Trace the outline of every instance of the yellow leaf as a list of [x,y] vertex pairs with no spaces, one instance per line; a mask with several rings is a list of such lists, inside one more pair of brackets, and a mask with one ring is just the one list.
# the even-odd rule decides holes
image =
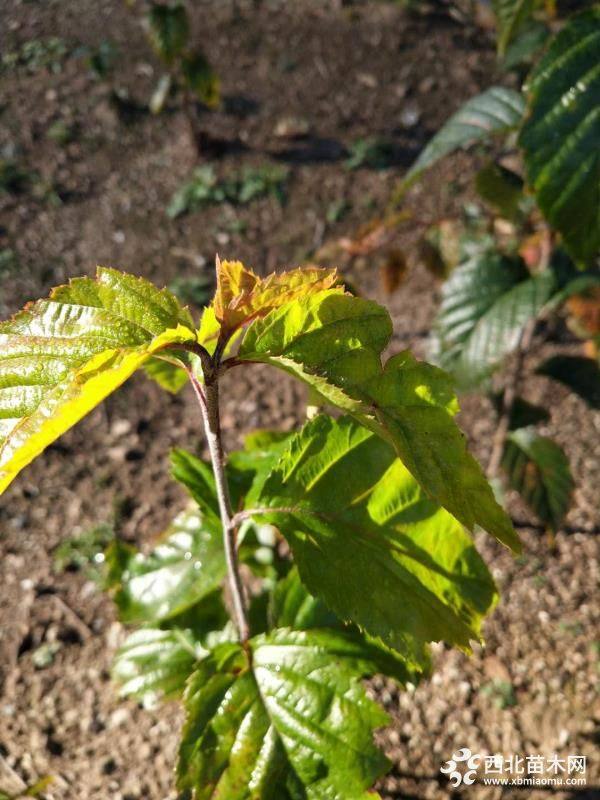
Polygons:
[[290,302],[295,299],[329,289],[343,293],[343,287],[334,287],[338,278],[336,270],[324,269],[311,266],[299,268],[282,273],[273,273],[262,279],[240,262],[221,261],[217,258],[217,289],[213,306],[215,319],[220,323],[223,338],[227,338],[236,330],[254,320],[263,317],[275,308]]

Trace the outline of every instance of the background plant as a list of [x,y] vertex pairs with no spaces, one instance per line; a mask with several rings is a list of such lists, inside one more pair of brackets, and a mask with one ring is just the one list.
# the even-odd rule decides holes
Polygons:
[[[399,286],[412,260],[420,261],[444,282],[441,307],[431,337],[431,358],[454,375],[462,392],[487,392],[499,417],[487,473],[494,481],[503,472],[509,487],[516,490],[546,528],[555,532],[563,522],[571,503],[574,484],[566,454],[557,443],[538,433],[536,426],[549,420],[549,411],[527,401],[527,374],[533,365],[526,355],[548,338],[562,319],[583,345],[578,353],[567,351],[535,363],[534,372],[567,387],[593,408],[599,408],[600,382],[598,351],[600,332],[600,151],[600,75],[597,56],[600,39],[600,8],[597,4],[561,22],[555,4],[504,0],[492,4],[496,15],[499,64],[521,77],[532,61],[535,65],[521,90],[495,85],[465,103],[431,139],[395,192],[391,213],[364,226],[353,239],[341,240],[342,250],[350,256],[380,254],[384,284],[390,292]],[[467,145],[479,148],[480,167],[475,176],[475,189],[485,207],[467,206],[461,220],[423,220],[411,207],[406,191],[442,158]],[[397,246],[398,233],[410,226],[421,232],[413,257]]]
[[[261,279],[237,262],[217,262],[217,289],[213,302],[204,310],[199,327],[169,291],[115,270],[99,268],[96,279],[77,278],[1,325],[0,490],[51,443],[141,367],[172,392],[190,380],[204,424],[211,464],[181,449],[172,454],[173,476],[187,488],[192,498],[148,556],[116,539],[106,550],[107,578],[123,621],[140,626],[127,638],[114,667],[123,692],[149,701],[182,693],[186,714],[176,778],[183,796],[270,797],[367,797],[369,787],[389,766],[372,742],[372,732],[388,719],[362,688],[360,678],[380,671],[405,685],[429,671],[428,643],[443,640],[469,652],[471,640],[481,638],[481,621],[496,601],[496,587],[468,532],[478,525],[515,551],[520,543],[453,420],[457,405],[449,376],[405,351],[381,362],[393,330],[385,308],[345,292],[334,271],[308,267]],[[222,373],[258,362],[281,369],[306,383],[323,406],[338,408],[344,415],[317,414],[297,433],[262,431],[247,436],[242,450],[224,456],[220,426],[219,389]]]

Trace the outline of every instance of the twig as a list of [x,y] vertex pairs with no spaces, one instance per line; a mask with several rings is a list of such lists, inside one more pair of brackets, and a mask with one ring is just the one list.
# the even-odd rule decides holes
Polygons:
[[221,437],[218,384],[218,368],[213,360],[211,370],[205,370],[205,385],[204,390],[190,369],[188,373],[201,409],[214,475],[223,534],[224,547],[228,573],[228,581],[235,619],[241,643],[246,643],[250,635],[244,595],[244,589],[239,569],[236,544],[237,530],[234,518],[225,471],[225,461]]
[[73,627],[79,634],[82,640],[86,640],[93,636],[93,632],[91,629],[85,622],[61,597],[55,594],[47,595],[47,596],[52,598],[53,601],[62,612],[64,616],[68,619]]
[[522,331],[517,345],[513,368],[506,381],[504,391],[502,396],[498,422],[493,441],[492,450],[487,471],[488,476],[491,480],[497,477],[501,463],[505,442],[510,426],[510,420],[516,398],[518,393],[525,354],[531,345],[538,318],[532,318],[527,322]]

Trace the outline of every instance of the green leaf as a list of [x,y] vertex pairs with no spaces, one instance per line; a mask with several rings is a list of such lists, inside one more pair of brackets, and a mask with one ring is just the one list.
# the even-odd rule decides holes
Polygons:
[[363,640],[365,648],[369,651],[378,671],[394,679],[404,686],[408,682],[417,684],[422,676],[430,673],[429,651],[425,648],[420,648],[418,665],[411,665],[402,654],[384,645],[380,638],[372,637],[356,628],[345,626],[339,618],[329,610],[322,600],[309,592],[301,581],[298,570],[295,565],[289,570],[288,574],[277,582],[269,598],[268,617],[270,628],[291,628],[295,630],[308,630],[316,628],[334,628],[345,632]]
[[600,367],[594,359],[578,356],[556,355],[545,361],[536,369],[537,373],[553,379],[563,384],[583,399],[592,409],[600,409]]
[[275,523],[290,544],[303,582],[311,593],[320,597],[344,621],[353,622],[373,636],[377,636],[417,667],[422,662],[422,642],[444,640],[468,650],[470,638],[480,638],[480,621],[495,600],[494,584],[463,527],[451,515],[428,499],[387,443],[346,416],[337,421],[320,415],[308,423],[294,439],[265,484],[260,503],[275,510],[265,518]]
[[183,77],[188,86],[200,101],[210,108],[214,108],[218,105],[220,97],[220,86],[219,79],[206,58],[202,52],[198,51],[184,57],[181,64]]
[[517,174],[492,161],[479,171],[476,176],[475,183],[477,191],[484,201],[508,219],[512,219],[518,214],[521,201],[523,197],[523,181]]
[[373,730],[387,723],[387,716],[367,695],[359,679],[378,670],[369,648],[354,636],[333,630],[295,631],[280,629],[249,640],[249,655],[238,645],[222,645],[200,664],[187,685],[185,696],[186,719],[183,730],[177,771],[179,790],[193,791],[195,799],[258,800],[322,800],[342,797],[354,800],[368,800],[374,796],[366,790],[388,767],[387,759],[373,746]]
[[509,71],[532,63],[536,58],[550,36],[550,32],[544,23],[532,21],[524,27],[522,31],[517,34],[514,39],[506,49],[502,63],[503,69]]
[[529,20],[536,4],[536,0],[493,0],[493,7],[496,15],[498,27],[498,36],[497,45],[499,55],[504,55],[508,46],[523,26],[525,22]]
[[180,362],[176,359],[168,360],[164,357],[159,358],[151,358],[145,363],[144,368],[145,373],[163,389],[173,394],[177,394],[188,381],[188,377],[184,369],[179,366]]
[[341,627],[342,622],[325,605],[318,597],[311,595],[302,583],[297,568],[293,567],[286,576],[277,583],[271,596],[269,610],[269,616],[271,627],[287,627],[297,630],[307,630],[312,628]]
[[561,447],[548,438],[538,435],[532,428],[523,428],[510,433],[506,442],[502,462],[502,466],[506,473],[510,487],[518,492],[529,507],[544,524],[554,531],[558,530],[570,506],[574,485],[567,457]]
[[433,366],[417,361],[407,352],[394,356],[382,368],[381,355],[391,336],[391,321],[385,309],[375,303],[345,294],[322,291],[276,308],[263,319],[256,320],[246,330],[236,360],[269,363],[305,381],[330,403],[353,415],[358,421],[392,443],[398,455],[427,493],[471,529],[478,524],[509,546],[518,549],[519,543],[508,518],[497,504],[479,466],[467,451],[464,437],[451,418],[458,408],[449,376]]
[[160,542],[148,556],[135,552],[131,553],[124,566],[119,587],[115,594],[115,599],[121,618],[127,622],[153,622],[170,619],[192,607],[217,589],[225,576],[226,568],[221,539],[220,526],[211,524],[210,517],[203,517],[195,506],[180,513],[166,531]]
[[132,696],[141,700],[147,705],[154,705],[158,699],[167,699],[182,692],[186,681],[199,661],[208,655],[211,648],[224,641],[235,641],[235,632],[223,604],[221,590],[217,589],[180,614],[164,622],[156,621],[154,625],[141,628],[131,633],[116,654],[112,670],[113,677],[120,686],[120,695]]
[[554,277],[550,269],[531,277],[522,261],[505,257],[497,253],[488,252],[478,254],[456,268],[442,289],[442,302],[433,330],[433,352],[440,366],[452,372],[461,387],[472,388],[488,377],[505,356],[517,346],[524,326],[529,320],[538,315],[550,297],[554,288]]
[[117,653],[112,670],[113,679],[120,685],[120,695],[139,698],[149,705],[158,698],[167,699],[182,693],[186,682],[198,661],[209,653],[190,631],[177,628],[164,630],[156,628],[142,628],[130,634]]
[[193,322],[189,314],[167,290],[159,290],[147,281],[111,269],[99,268],[96,279],[79,278],[53,290],[49,300],[42,300],[27,306],[10,320],[0,324],[0,494],[18,473],[50,444],[90,411],[150,358],[167,345],[196,340]]
[[419,178],[421,174],[439,160],[455,150],[489,138],[492,135],[506,133],[519,125],[525,110],[525,104],[521,93],[505,87],[494,86],[469,100],[454,114],[448,120],[422,151],[417,160],[403,180],[402,185],[406,188]]
[[148,21],[150,40],[157,54],[167,65],[171,65],[181,54],[189,36],[189,25],[186,11],[184,5],[178,2],[172,5],[153,3],[147,17]]
[[520,143],[524,150],[527,176],[540,208],[552,226],[562,234],[566,246],[576,260],[589,263],[600,251],[600,93],[600,62],[598,55],[600,44],[600,7],[597,6],[572,18],[555,37],[531,76],[528,87],[528,115],[520,136]]

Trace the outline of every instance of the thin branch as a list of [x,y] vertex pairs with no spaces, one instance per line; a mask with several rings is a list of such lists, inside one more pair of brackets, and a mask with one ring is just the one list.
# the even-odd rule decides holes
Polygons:
[[493,440],[492,450],[487,471],[488,476],[491,480],[497,477],[501,463],[506,439],[510,428],[510,421],[515,401],[517,397],[522,375],[523,364],[525,355],[531,345],[538,318],[532,318],[523,328],[517,345],[513,367],[506,380],[504,391],[502,396],[498,422]]
[[239,569],[236,544],[237,530],[234,522],[228,486],[225,471],[225,461],[221,437],[218,384],[216,377],[212,370],[205,373],[205,389],[189,369],[188,374],[198,400],[203,418],[214,476],[223,533],[223,540],[228,573],[228,579],[235,620],[241,642],[245,644],[250,634],[244,595],[244,589]]
[[298,509],[291,507],[276,507],[266,508],[255,508],[247,509],[237,512],[231,517],[230,524],[231,527],[237,529],[241,523],[255,516],[262,516],[270,514],[283,513],[295,513]]
[[213,367],[213,361],[209,352],[204,346],[196,342],[173,343],[168,344],[155,352],[159,353],[163,350],[183,350],[191,353],[199,357],[202,366],[203,372],[205,376],[211,372]]

